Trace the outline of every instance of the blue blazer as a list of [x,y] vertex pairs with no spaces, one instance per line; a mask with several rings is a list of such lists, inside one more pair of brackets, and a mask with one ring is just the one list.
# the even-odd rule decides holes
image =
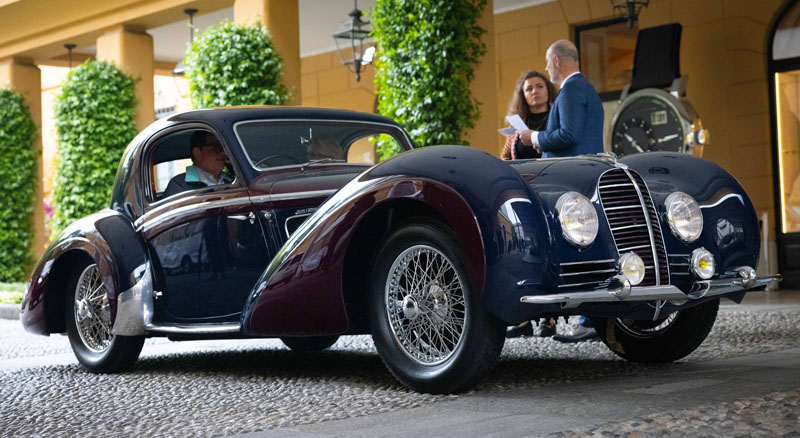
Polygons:
[[578,73],[564,83],[551,109],[547,122],[546,131],[541,131],[538,136],[543,158],[574,156],[584,154],[603,153],[603,131],[604,113],[601,101],[593,86],[582,74]]

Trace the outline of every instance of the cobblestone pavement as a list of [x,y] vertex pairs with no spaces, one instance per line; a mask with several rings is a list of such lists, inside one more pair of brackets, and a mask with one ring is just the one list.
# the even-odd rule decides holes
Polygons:
[[[676,364],[649,366],[630,363],[616,357],[601,343],[561,344],[549,339],[509,339],[498,364],[490,376],[469,394],[454,396],[434,396],[410,392],[398,384],[384,368],[368,335],[343,338],[328,351],[303,354],[289,351],[277,340],[228,341],[221,344],[170,343],[164,340],[148,340],[141,358],[132,372],[118,375],[93,375],[70,363],[0,371],[0,436],[208,436],[231,435],[376,414],[436,404],[486,392],[505,392],[610,376],[632,375],[639,371],[675,370],[692,363],[800,347],[800,307],[781,311],[754,312],[722,311],[711,334],[696,352]],[[698,409],[661,413],[576,429],[563,436],[621,436],[697,435],[800,436],[798,405],[800,387]],[[0,360],[70,352],[68,340],[61,336],[41,337],[23,334],[18,321],[0,320]],[[172,345],[187,347],[198,345],[198,351],[168,351]]]

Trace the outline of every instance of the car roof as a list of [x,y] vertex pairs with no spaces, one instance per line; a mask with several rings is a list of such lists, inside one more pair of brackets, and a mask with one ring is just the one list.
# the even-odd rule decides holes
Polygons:
[[205,109],[191,110],[172,115],[166,119],[170,122],[204,121],[214,125],[232,123],[242,120],[265,119],[305,119],[328,120],[361,121],[388,124],[399,126],[396,122],[389,118],[375,114],[336,109],[286,106],[235,106],[231,107],[221,107]]

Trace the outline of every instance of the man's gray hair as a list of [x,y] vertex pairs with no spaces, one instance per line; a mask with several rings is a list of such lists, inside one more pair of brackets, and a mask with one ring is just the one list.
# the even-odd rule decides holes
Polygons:
[[579,55],[577,49],[573,43],[567,40],[558,40],[551,45],[550,49],[552,54],[564,60],[568,59],[575,62],[579,62]]

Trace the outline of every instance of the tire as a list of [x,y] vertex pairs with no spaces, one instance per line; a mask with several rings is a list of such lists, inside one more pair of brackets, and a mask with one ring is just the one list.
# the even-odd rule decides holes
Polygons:
[[103,282],[96,264],[89,263],[80,265],[68,283],[65,309],[65,317],[68,338],[76,357],[83,367],[94,373],[112,373],[125,371],[131,368],[140,354],[144,341],[144,336],[119,336],[111,333],[111,324],[107,290]]
[[705,339],[713,327],[719,307],[719,298],[676,312],[656,321],[645,321],[605,318],[592,318],[593,324],[600,338],[614,353],[630,361],[648,363],[668,363],[682,358],[693,352]]
[[442,224],[412,223],[399,227],[390,234],[380,246],[371,274],[369,297],[370,324],[374,343],[385,365],[397,380],[415,391],[431,393],[453,393],[468,389],[493,368],[504,344],[505,325],[484,310],[478,302],[466,268],[465,256],[457,241]]
[[332,336],[295,337],[283,337],[279,339],[289,348],[294,351],[304,352],[319,351],[324,350],[330,347],[340,338],[337,334]]

